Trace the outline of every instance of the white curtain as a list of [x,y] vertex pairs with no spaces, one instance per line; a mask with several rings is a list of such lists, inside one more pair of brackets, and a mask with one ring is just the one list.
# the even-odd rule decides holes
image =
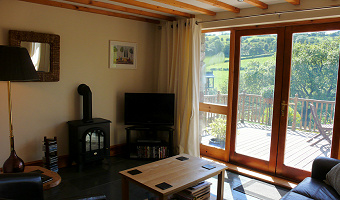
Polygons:
[[199,146],[200,142],[199,137],[199,84],[200,55],[201,35],[201,26],[197,23],[197,19],[186,19],[172,22],[167,22],[162,26],[161,35],[161,41],[159,63],[158,90],[160,92],[175,93],[176,101],[175,136],[174,136],[175,150],[180,153],[186,153],[195,156],[200,156]]
[[49,72],[50,68],[50,45],[47,43],[26,42],[23,41],[22,43],[21,41],[21,46],[26,48],[28,51],[30,55],[32,62],[34,65],[36,70],[38,71]]
[[39,71],[40,60],[41,54],[41,43],[34,43],[34,41],[31,45],[31,51],[30,53],[32,61],[37,71]]

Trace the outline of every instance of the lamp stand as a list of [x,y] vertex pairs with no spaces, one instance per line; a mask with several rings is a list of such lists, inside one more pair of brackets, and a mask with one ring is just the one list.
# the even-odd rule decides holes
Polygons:
[[3,166],[3,172],[6,173],[23,172],[25,167],[24,164],[23,160],[19,157],[17,155],[14,148],[14,137],[13,132],[12,113],[12,109],[11,90],[11,83],[12,82],[8,81],[8,100],[9,118],[10,142],[10,152],[11,152],[9,157],[5,162]]

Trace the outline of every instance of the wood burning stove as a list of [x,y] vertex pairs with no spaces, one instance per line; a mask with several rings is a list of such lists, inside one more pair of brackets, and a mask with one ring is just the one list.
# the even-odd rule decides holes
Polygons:
[[111,121],[106,119],[98,118],[92,118],[92,94],[90,89],[86,84],[81,84],[78,88],[78,93],[83,96],[83,110],[84,114],[83,120],[76,120],[68,122],[69,132],[69,146],[70,164],[74,161],[78,164],[79,170],[82,170],[83,164],[99,160],[106,158],[108,159],[110,155],[110,125]]

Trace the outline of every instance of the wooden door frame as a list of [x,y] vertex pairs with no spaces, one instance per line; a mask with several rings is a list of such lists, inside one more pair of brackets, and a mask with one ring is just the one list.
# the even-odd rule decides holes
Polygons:
[[[239,63],[235,62],[240,58],[239,52],[236,52],[236,44],[240,45],[240,40],[236,41],[236,30],[242,30],[251,28],[251,30],[261,28],[272,28],[283,27],[287,29],[300,29],[297,27],[303,27],[303,32],[310,30],[308,27],[313,26],[317,26],[318,31],[322,31],[321,29],[329,30],[329,27],[334,30],[335,28],[340,26],[339,18],[337,18],[336,22],[329,22],[329,20],[313,21],[307,21],[302,23],[293,24],[295,23],[277,24],[269,26],[257,26],[218,30],[221,31],[231,31],[230,36],[230,47],[229,70],[228,104],[227,109],[227,117],[226,146],[225,150],[208,147],[204,145],[201,145],[201,155],[204,155],[228,162],[231,156],[231,148],[234,144],[228,139],[236,136],[230,133],[236,133],[237,113],[237,108],[233,104],[237,105],[238,97],[239,67]],[[334,158],[340,159],[340,123],[334,123],[332,145],[331,157]],[[290,66],[288,72],[286,67],[291,61],[291,52],[287,53],[287,45],[291,44],[291,38],[288,43],[286,37],[285,33],[284,46],[285,50],[282,54],[285,58],[283,66],[285,70],[281,77],[282,81],[287,80],[287,75],[290,76]],[[335,109],[334,122],[340,122],[340,71],[339,69],[337,88]],[[311,173],[305,173],[301,175],[297,174],[290,175],[292,170],[288,167],[286,172],[283,173],[282,169],[277,169],[276,171],[277,175],[286,177],[297,180],[309,175]],[[278,156],[277,160],[282,160],[281,163],[274,163],[278,165],[283,163],[283,154],[279,151],[280,147],[284,152],[284,144],[279,143],[277,148]],[[284,118],[281,117],[279,127],[281,133],[287,124],[287,112]],[[280,134],[276,144],[279,141],[285,141],[286,137],[285,134]],[[262,170],[262,167],[255,167],[260,164],[256,163],[254,169]],[[287,99],[287,96],[281,96],[284,92],[283,90],[280,95],[282,99]],[[282,85],[286,87],[287,83],[282,83]],[[270,164],[268,168],[272,169],[272,164]],[[289,89],[290,80],[288,82],[288,87]],[[213,31],[205,31],[209,33]],[[274,150],[272,147],[270,151]],[[286,57],[289,56],[289,59]]]
[[[286,27],[285,38],[284,64],[283,79],[282,100],[288,102],[289,96],[290,85],[291,63],[292,39],[293,33],[311,32],[315,32],[331,30],[340,30],[340,22],[334,23],[316,24],[310,25],[306,25],[292,26]],[[298,180],[303,180],[305,177],[310,176],[311,173],[307,171],[301,170],[298,171],[294,168],[284,165],[284,156],[285,148],[286,134],[285,134],[288,121],[287,118],[288,109],[286,109],[286,115],[280,117],[280,129],[278,150],[276,174],[280,176],[287,177],[291,179]],[[332,144],[331,153],[331,158],[339,158],[340,120],[340,84],[339,80],[340,74],[340,68],[338,74],[338,78],[335,109],[334,124]]]
[[230,31],[230,45],[229,64],[228,97],[228,106],[223,105],[219,105],[206,103],[200,103],[200,111],[222,114],[226,115],[227,118],[226,131],[225,149],[222,149],[201,144],[200,145],[200,154],[204,156],[210,157],[222,161],[229,162],[230,148],[231,142],[230,144],[231,126],[232,120],[231,115],[233,104],[232,100],[233,96],[234,74],[234,63],[235,41],[235,29],[229,29],[224,31]]
[[[284,31],[284,27],[276,27],[274,28],[255,29],[243,30],[238,30],[235,32],[234,65],[234,75],[233,92],[232,105],[233,105],[231,113],[231,120],[230,156],[230,161],[237,164],[241,165],[245,165],[254,169],[267,172],[267,173],[275,174],[278,140],[279,122],[280,110],[280,105],[282,82],[283,59]],[[237,117],[237,111],[239,88],[240,59],[240,48],[241,42],[240,38],[243,36],[262,35],[266,35],[269,34],[277,34],[277,43],[276,62],[275,79],[274,102],[273,110],[272,133],[270,151],[270,156],[269,161],[266,161],[236,153],[235,151],[236,145]]]
[[[203,145],[201,142],[200,147],[200,155],[201,155],[214,158],[223,161],[225,161],[229,154],[229,147],[230,141],[226,139],[225,144],[225,149],[222,149],[210,146]],[[199,102],[199,109],[200,111],[213,113],[227,115],[228,113],[229,106],[216,104],[206,103]],[[228,138],[228,136],[225,137]]]

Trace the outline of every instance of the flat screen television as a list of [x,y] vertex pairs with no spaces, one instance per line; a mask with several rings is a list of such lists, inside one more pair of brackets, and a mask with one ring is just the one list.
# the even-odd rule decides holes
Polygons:
[[125,122],[125,125],[130,125],[153,126],[170,126],[174,125],[175,95],[171,93],[125,93],[125,114],[124,118]]

